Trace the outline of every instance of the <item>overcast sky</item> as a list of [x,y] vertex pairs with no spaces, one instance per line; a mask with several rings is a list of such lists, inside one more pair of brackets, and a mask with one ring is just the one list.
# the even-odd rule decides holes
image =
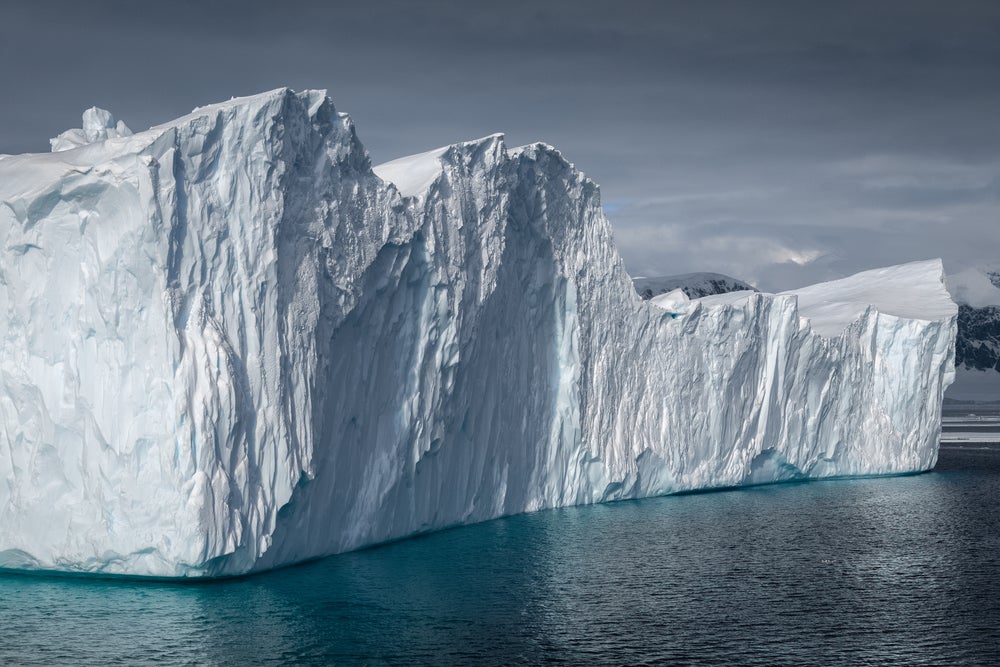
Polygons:
[[48,150],[48,138],[79,124],[82,109],[94,105],[107,108],[136,131],[169,120],[200,105],[279,87],[327,89],[339,110],[350,113],[375,163],[502,130],[511,146],[541,140],[552,144],[598,183],[621,250],[632,275],[657,275],[706,270],[730,273],[772,291],[888,264],[941,255],[951,273],[970,263],[1000,266],[1000,1],[807,2],[390,2],[47,2],[0,5],[0,153]]

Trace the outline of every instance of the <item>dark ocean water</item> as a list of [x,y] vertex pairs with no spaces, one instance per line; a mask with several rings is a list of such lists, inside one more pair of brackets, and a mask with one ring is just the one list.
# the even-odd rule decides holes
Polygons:
[[599,664],[672,663],[953,665],[1000,663],[1000,447],[972,445],[943,448],[936,471],[917,476],[780,485],[535,513],[452,530],[242,580],[192,585],[0,575],[0,664],[497,664],[553,662]]

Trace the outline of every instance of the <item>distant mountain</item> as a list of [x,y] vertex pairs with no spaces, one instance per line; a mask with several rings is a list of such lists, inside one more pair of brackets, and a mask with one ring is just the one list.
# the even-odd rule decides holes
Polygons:
[[959,306],[955,364],[957,373],[956,383],[948,391],[948,396],[959,400],[1000,401],[1000,271],[990,268],[979,267],[966,269],[958,273],[948,276],[948,290]]
[[642,299],[646,300],[681,288],[687,296],[692,299],[713,295],[745,290],[758,291],[755,287],[744,281],[723,274],[707,272],[699,272],[678,275],[655,277],[640,277],[632,279],[636,290]]
[[976,370],[992,370],[1000,372],[1000,306],[990,306],[975,308],[965,304],[959,304],[958,326],[959,332],[956,344],[956,366],[963,365]]

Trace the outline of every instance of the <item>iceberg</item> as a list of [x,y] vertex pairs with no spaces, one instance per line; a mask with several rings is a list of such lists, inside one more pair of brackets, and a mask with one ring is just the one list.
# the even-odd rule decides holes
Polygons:
[[150,577],[216,577],[254,572],[451,526],[547,508],[793,479],[917,472],[936,464],[942,393],[954,376],[955,306],[945,290],[940,261],[917,262],[781,295],[746,291],[695,300],[676,294],[660,307],[639,297],[614,245],[597,186],[549,145],[508,148],[500,134],[373,167],[347,115],[337,112],[324,92],[279,90],[200,108],[177,120],[134,134],[97,111],[45,153],[2,157],[0,180],[0,567]]

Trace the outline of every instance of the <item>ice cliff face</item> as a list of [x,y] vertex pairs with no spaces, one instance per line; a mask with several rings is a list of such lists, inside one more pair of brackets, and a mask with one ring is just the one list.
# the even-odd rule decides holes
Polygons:
[[802,314],[795,295],[738,294],[679,304],[670,311],[639,300],[615,250],[596,186],[551,148],[540,144],[508,151],[499,135],[373,168],[349,121],[322,93],[281,90],[208,107],[143,133],[99,136],[57,153],[0,158],[0,338],[0,567],[174,577],[244,573],[448,526],[542,508],[794,478],[913,472],[935,463],[942,391],[952,378],[956,311],[943,288],[940,262],[926,262],[886,271],[878,281],[918,283],[920,302],[864,304],[866,279],[816,288],[806,296],[817,325]]

